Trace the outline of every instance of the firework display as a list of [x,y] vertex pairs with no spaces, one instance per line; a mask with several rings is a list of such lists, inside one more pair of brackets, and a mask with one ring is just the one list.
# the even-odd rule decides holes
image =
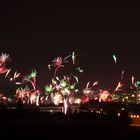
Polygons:
[[[22,73],[7,67],[6,65],[10,58],[9,54],[1,53],[0,60],[0,73],[2,76],[3,74],[5,79],[9,79],[9,81],[16,85],[16,89],[14,99],[15,97],[14,101],[17,102],[18,100],[22,100],[23,104],[27,104],[38,106],[40,105],[53,104],[57,106],[61,104],[63,104],[63,111],[66,115],[68,110],[68,109],[71,105],[76,104],[83,104],[90,101],[91,100],[96,100],[100,102],[118,102],[120,101],[121,93],[119,93],[125,85],[122,81],[124,79],[124,75],[125,71],[123,70],[121,74],[120,82],[118,82],[117,87],[113,90],[101,89],[100,86],[101,81],[98,80],[93,82],[89,81],[87,83],[85,88],[81,89],[79,88],[80,80],[80,75],[84,73],[84,69],[79,66],[76,60],[77,56],[75,52],[74,51],[70,54],[63,58],[61,57],[57,57],[53,59],[51,64],[48,64],[48,66],[49,70],[54,72],[50,82],[45,85],[44,89],[40,89],[38,86],[37,79],[38,74],[36,70],[32,70],[29,74],[30,75],[24,76]],[[139,87],[140,83],[137,79],[137,82],[132,74],[131,81],[131,89],[134,89],[134,93],[138,93],[133,96],[139,96]],[[10,100],[11,102],[10,97],[7,97],[3,94],[1,94],[0,103],[8,103]],[[72,74],[65,74],[65,64],[70,65],[73,69]],[[117,59],[115,55],[113,53],[113,57],[115,64],[117,63]],[[58,70],[60,72],[62,67],[64,69],[64,73],[59,74]],[[138,103],[139,102],[139,98],[136,98]]]

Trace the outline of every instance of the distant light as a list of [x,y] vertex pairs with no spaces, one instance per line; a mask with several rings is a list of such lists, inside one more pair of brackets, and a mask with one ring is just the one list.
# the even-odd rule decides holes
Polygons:
[[121,109],[124,110],[124,108]]
[[118,113],[117,116],[120,117],[120,113]]

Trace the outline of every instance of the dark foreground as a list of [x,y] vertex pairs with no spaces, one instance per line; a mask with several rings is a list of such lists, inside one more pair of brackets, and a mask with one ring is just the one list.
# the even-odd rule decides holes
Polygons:
[[1,138],[20,139],[48,139],[46,138],[55,139],[53,138],[62,139],[86,139],[88,138],[93,139],[98,138],[98,139],[102,138],[107,139],[112,139],[133,138],[137,138],[140,134],[140,128],[136,127],[129,126],[130,122],[132,121],[125,117],[119,118],[110,114],[110,115],[105,116],[101,115],[97,115],[93,113],[80,113],[72,115],[65,116],[65,115],[61,113],[57,113],[51,114],[46,112],[30,111],[20,111],[16,110],[14,111],[7,111],[0,113],[0,126]]

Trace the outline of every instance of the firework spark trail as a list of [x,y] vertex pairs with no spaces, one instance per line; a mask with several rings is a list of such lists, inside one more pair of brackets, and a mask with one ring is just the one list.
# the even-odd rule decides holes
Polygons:
[[119,82],[116,88],[112,93],[112,94],[117,91],[123,86],[125,85],[123,84],[120,82]]
[[113,58],[116,65],[117,62],[117,58],[116,55],[113,54]]
[[14,74],[13,80],[14,79],[15,80],[21,76],[21,73],[18,73],[17,70]]
[[68,106],[67,100],[69,99],[64,99],[64,114],[66,115],[67,114]]
[[135,83],[135,78],[132,74],[131,81],[133,86]]
[[39,106],[39,100],[40,96],[40,92],[37,88],[36,93],[36,106]]
[[20,82],[15,82],[16,85],[22,85],[22,83]]
[[76,56],[74,50],[72,53],[72,58],[73,66],[75,63]]
[[34,90],[36,90],[36,78],[33,78],[33,82],[31,79],[30,81],[31,85],[32,85]]
[[63,61],[67,62],[67,60],[70,56],[71,58],[71,55],[66,56],[63,60]]
[[94,86],[99,84],[99,82],[97,81],[95,82],[94,82],[92,86],[94,87]]
[[89,81],[86,86],[86,89],[88,89],[90,82],[91,81]]
[[8,76],[11,70],[12,69],[8,69],[8,70],[5,75],[5,78]]
[[56,76],[57,71],[61,68],[59,67],[64,67],[62,58],[60,57],[55,58],[52,62],[53,62],[50,66],[50,64],[47,66],[51,67],[52,65],[55,69],[54,76],[55,78]]
[[51,70],[51,65],[49,63],[48,66],[49,70]]
[[7,72],[9,70],[5,67],[0,67],[0,74],[3,74]]
[[76,68],[76,69],[79,73],[83,73],[85,71],[79,67]]
[[37,71],[35,70],[33,70],[27,78],[27,80],[29,80],[31,84],[32,85],[34,90],[36,90],[36,81]]
[[125,71],[123,70],[121,73],[121,80],[123,80]]
[[9,69],[5,67],[6,62],[8,61],[10,57],[9,58],[9,54],[7,54],[1,53],[0,58],[0,74],[3,74],[8,72],[9,70]]
[[79,83],[79,81],[78,77],[74,75],[73,77],[74,77],[77,83]]
[[10,58],[9,54],[7,54],[1,53],[0,60],[0,67],[4,66],[9,59]]

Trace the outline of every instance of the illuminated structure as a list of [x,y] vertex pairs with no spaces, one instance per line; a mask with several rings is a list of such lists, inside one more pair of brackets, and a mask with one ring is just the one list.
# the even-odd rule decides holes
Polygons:
[[121,94],[120,101],[124,103],[129,103],[140,104],[140,92],[138,88],[134,89],[128,89],[122,92]]

